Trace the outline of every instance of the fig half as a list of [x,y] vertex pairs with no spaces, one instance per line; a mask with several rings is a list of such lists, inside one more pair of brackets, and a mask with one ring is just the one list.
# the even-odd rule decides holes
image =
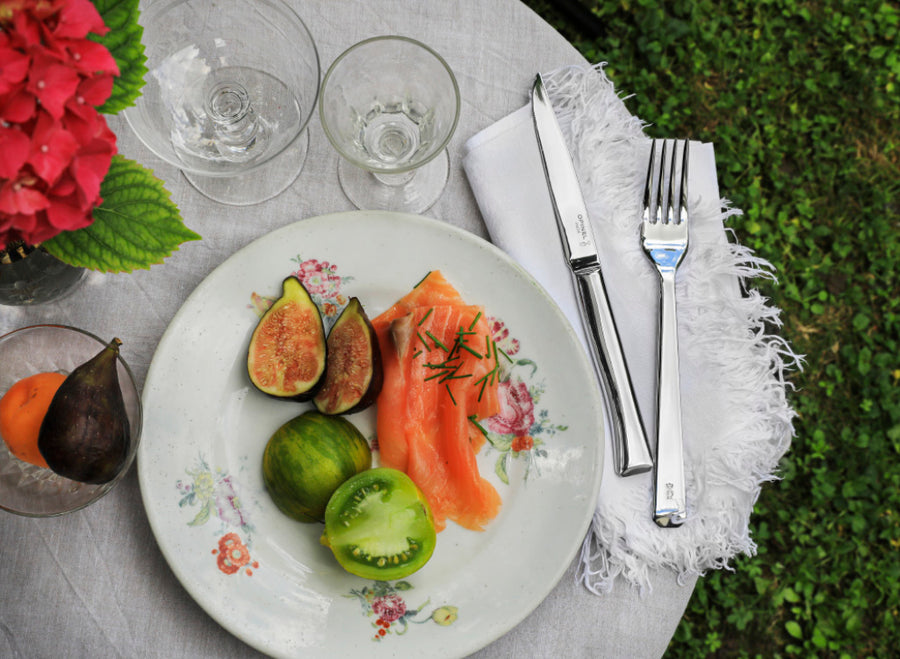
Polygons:
[[383,370],[379,344],[373,327],[358,298],[352,297],[331,329],[327,338],[328,360],[324,385],[312,401],[321,413],[330,415],[355,413],[373,405],[381,390],[383,382]]
[[293,276],[285,278],[282,284],[282,294],[261,318],[251,337],[248,353],[247,366],[250,379],[254,386],[264,393],[278,398],[300,401],[310,400],[324,383],[327,355],[326,337],[322,318],[317,306],[300,280]]

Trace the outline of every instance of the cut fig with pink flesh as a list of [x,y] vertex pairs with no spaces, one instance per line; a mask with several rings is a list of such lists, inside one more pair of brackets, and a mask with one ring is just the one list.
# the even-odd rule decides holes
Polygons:
[[314,399],[314,403],[319,411],[325,414],[348,414],[358,412],[373,404],[381,390],[383,382],[383,371],[379,345],[374,329],[358,298],[352,297],[328,334],[328,362],[323,386]]
[[277,398],[300,401],[307,401],[314,397],[324,383],[327,357],[327,346],[324,326],[319,309],[299,279],[292,276],[283,280],[281,297],[277,299],[261,318],[251,338],[248,352],[247,367],[251,382],[261,391]]

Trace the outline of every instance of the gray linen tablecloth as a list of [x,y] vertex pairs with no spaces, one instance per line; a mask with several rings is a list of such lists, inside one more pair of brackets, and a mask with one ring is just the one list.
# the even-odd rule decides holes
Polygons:
[[[173,575],[158,548],[143,509],[135,468],[117,489],[87,509],[56,519],[31,519],[0,512],[0,657],[249,657],[261,655],[222,628],[195,603]],[[412,0],[288,0],[310,27],[319,48],[323,71],[344,48],[366,37],[389,33],[406,35],[428,43],[446,58],[458,77],[463,103],[460,124],[450,146],[452,172],[446,192],[427,215],[487,237],[485,227],[460,165],[460,149],[467,138],[523,105],[535,73],[585,60],[560,34],[518,0],[443,0],[435,3]],[[165,182],[188,225],[204,238],[185,245],[162,265],[127,275],[91,274],[83,287],[62,302],[31,308],[0,307],[0,334],[34,323],[70,324],[101,336],[117,335],[124,340],[123,354],[142,385],[157,344],[171,319],[195,286],[230,255],[262,234],[307,217],[353,209],[340,190],[336,176],[337,154],[330,148],[316,115],[310,123],[310,153],[300,177],[284,194],[264,204],[243,208],[220,206],[199,195],[176,170],[151,156],[120,118],[110,120],[122,153],[154,169]],[[665,652],[695,584],[678,585],[672,572],[654,575],[652,592],[643,597],[622,582],[610,594],[596,597],[574,582],[574,564],[546,600],[515,629],[474,656],[481,657],[659,657]]]

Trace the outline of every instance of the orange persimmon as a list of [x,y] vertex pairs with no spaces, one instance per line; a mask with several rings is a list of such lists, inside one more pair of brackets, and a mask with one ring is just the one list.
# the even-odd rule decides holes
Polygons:
[[49,467],[38,449],[38,438],[41,425],[51,401],[66,376],[55,372],[47,372],[33,375],[20,380],[13,385],[0,400],[0,434],[14,456],[30,463],[46,468]]

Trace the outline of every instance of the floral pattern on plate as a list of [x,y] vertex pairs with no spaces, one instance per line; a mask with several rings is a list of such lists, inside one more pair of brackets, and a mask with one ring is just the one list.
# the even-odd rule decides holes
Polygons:
[[493,340],[506,358],[501,361],[499,395],[501,410],[498,414],[483,421],[482,428],[491,448],[499,452],[494,471],[501,481],[509,485],[509,470],[513,460],[518,460],[524,463],[523,479],[527,481],[532,469],[538,469],[538,459],[547,458],[547,452],[543,447],[545,440],[564,430],[568,426],[551,423],[548,410],[537,407],[545,388],[543,382],[535,378],[538,368],[534,361],[517,356],[520,350],[519,341],[512,337],[501,320],[489,317]]
[[375,630],[372,641],[382,641],[388,634],[403,635],[408,631],[410,624],[420,624],[432,622],[441,626],[450,626],[458,617],[458,607],[446,605],[435,608],[428,612],[426,608],[430,602],[429,598],[415,609],[409,608],[402,593],[414,589],[408,581],[398,581],[393,584],[381,581],[374,581],[371,586],[365,586],[360,589],[352,589],[347,597],[356,597],[360,602],[364,616],[377,618],[371,623]]
[[241,572],[247,576],[252,576],[254,570],[259,568],[259,563],[252,559],[249,548],[252,543],[253,526],[249,521],[238,494],[234,478],[223,470],[210,468],[205,458],[200,456],[193,468],[185,470],[190,480],[177,480],[176,487],[181,496],[178,502],[180,508],[199,506],[199,510],[187,524],[194,527],[203,526],[212,521],[219,520],[214,530],[214,535],[220,536],[215,547],[211,551],[217,567],[223,574],[230,575]]
[[[353,277],[339,275],[337,266],[325,261],[314,259],[302,259],[299,255],[291,259],[299,266],[286,276],[297,276],[321,311],[326,327],[337,318],[341,310],[348,300],[341,290],[343,284],[352,281]],[[255,292],[251,296],[251,305],[257,315],[261,317],[277,298],[269,296],[262,296]]]

